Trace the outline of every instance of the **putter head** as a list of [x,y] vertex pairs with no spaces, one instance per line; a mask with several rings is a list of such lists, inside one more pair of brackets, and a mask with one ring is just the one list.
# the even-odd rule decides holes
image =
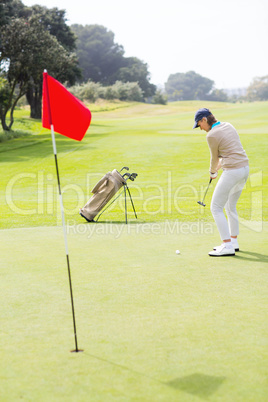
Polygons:
[[204,207],[207,205],[200,201],[196,202]]

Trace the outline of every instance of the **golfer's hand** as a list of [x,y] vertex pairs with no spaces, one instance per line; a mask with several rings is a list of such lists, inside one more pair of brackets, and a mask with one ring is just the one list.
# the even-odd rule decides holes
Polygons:
[[212,173],[210,171],[210,178],[212,179],[216,179],[218,174],[218,172]]

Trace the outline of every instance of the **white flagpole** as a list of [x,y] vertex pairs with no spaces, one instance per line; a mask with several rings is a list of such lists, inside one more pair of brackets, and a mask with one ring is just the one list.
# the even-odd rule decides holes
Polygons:
[[57,155],[56,144],[53,124],[51,124],[51,133],[52,137],[53,149],[55,160],[56,169],[58,184],[59,195],[60,201],[62,220],[63,233],[64,233],[65,248],[67,261],[68,274],[69,278],[69,282],[71,301],[72,310],[73,322],[74,331],[75,343],[75,350],[71,351],[73,352],[79,352],[83,351],[78,349],[77,335],[76,326],[75,315],[74,304],[72,287],[71,274],[70,268],[69,255],[67,237],[63,204],[61,189],[60,183],[60,179],[58,166]]
[[52,137],[53,149],[55,160],[58,183],[59,195],[61,209],[62,223],[64,236],[65,246],[66,255],[69,255],[68,246],[66,229],[65,222],[64,210],[62,196],[60,182],[59,172],[57,158],[56,142],[55,140],[54,127],[52,123],[51,128],[51,133]]
[[[50,108],[49,93],[47,79],[46,75],[45,83],[48,97],[47,101],[48,105],[48,110],[51,132],[52,137],[53,149],[55,160],[56,169],[58,185],[59,194],[62,218],[62,222],[64,237],[66,254],[68,273],[69,278],[69,282],[71,301],[73,321],[74,332],[75,344],[75,349],[71,352],[82,352],[78,348],[77,336],[74,305],[72,286],[71,275],[68,246],[66,229],[65,222],[64,211],[61,191],[59,171],[58,167],[57,154],[55,136],[54,131],[54,127],[52,123],[51,112]],[[44,73],[47,73],[47,70],[44,70]]]

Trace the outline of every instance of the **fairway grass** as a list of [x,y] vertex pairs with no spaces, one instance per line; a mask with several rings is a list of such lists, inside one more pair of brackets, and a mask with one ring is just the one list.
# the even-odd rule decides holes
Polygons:
[[[78,353],[69,353],[75,348],[66,259],[50,131],[41,128],[41,122],[30,119],[28,108],[15,111],[14,138],[7,140],[5,135],[0,136],[0,182],[1,211],[0,230],[1,322],[0,401],[89,402],[132,401],[139,402],[178,401],[267,402],[267,306],[268,162],[267,155],[268,143],[267,102],[238,104],[195,102],[173,102],[165,106],[134,103],[111,102],[89,105],[93,115],[91,127],[81,143],[56,134],[57,148],[67,232],[77,326],[78,346],[85,351]],[[241,232],[239,238],[240,250],[235,257],[211,258],[207,253],[221,242],[209,208],[215,182],[209,187],[205,209],[196,203],[202,199],[208,183],[209,153],[204,131],[192,130],[194,112],[200,107],[209,107],[219,120],[231,122],[237,129],[250,160],[250,176],[238,204]],[[124,166],[139,174],[135,182],[128,182],[138,216],[136,220],[128,200],[128,225],[124,224],[124,196],[120,197],[102,216],[99,223],[89,224],[77,213],[90,197],[92,188],[105,173]]]
[[[221,258],[208,258],[207,253],[220,240],[213,224],[209,234],[180,233],[180,226],[172,227],[166,223],[136,225],[90,224],[69,228],[68,233],[79,348],[84,349],[83,353],[69,353],[75,348],[62,228],[48,227],[0,230],[0,242],[6,246],[1,253],[1,372],[0,401],[186,401],[210,400],[215,401],[265,401],[267,396],[267,268],[268,258],[265,249],[268,227],[265,223],[263,236],[243,227],[240,236],[240,250],[235,257]],[[175,249],[180,249],[181,255],[175,255]]]
[[[195,221],[202,218],[206,221],[213,221],[208,207],[206,210],[195,203],[202,198],[209,179],[209,152],[204,131],[192,130],[194,111],[205,102],[175,102],[165,106],[136,103],[120,108],[116,102],[114,110],[93,112],[92,124],[81,143],[56,134],[58,157],[66,219],[74,221],[78,225],[81,221],[77,211],[87,202],[96,183],[106,172],[128,166],[131,172],[137,172],[138,176],[134,183],[129,184],[138,214],[140,222],[164,221],[168,220]],[[43,226],[52,226],[61,222],[61,216],[58,206],[57,182],[50,131],[42,128],[41,123],[28,118],[29,110],[17,110],[14,128],[29,135],[5,142],[0,145],[0,195],[3,200],[0,228]],[[260,102],[249,104],[229,104],[213,102],[205,105],[213,110],[218,119],[230,121],[237,128],[250,162],[250,176],[238,206],[241,219],[256,221],[268,221],[268,131],[267,116],[268,102]],[[103,221],[121,221],[123,214],[123,201],[119,200],[109,212],[102,216]],[[207,196],[207,204],[209,205],[215,184],[214,181]]]

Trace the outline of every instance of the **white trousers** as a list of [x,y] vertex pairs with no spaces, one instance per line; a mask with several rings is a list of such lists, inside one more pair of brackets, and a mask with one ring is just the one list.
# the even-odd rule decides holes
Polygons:
[[[212,197],[211,206],[211,210],[222,240],[230,239],[230,236],[237,236],[239,233],[239,222],[236,207],[237,202],[240,196],[249,174],[249,165],[238,169],[224,170],[216,186]],[[228,223],[223,211],[224,207],[227,215]]]

